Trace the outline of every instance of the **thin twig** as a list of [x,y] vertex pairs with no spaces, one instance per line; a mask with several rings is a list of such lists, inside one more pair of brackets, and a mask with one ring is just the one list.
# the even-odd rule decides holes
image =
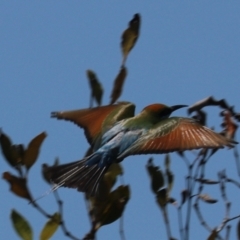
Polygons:
[[47,218],[51,219],[52,217],[53,216],[49,214],[43,209],[34,201],[30,202],[30,204],[36,208],[39,212]]
[[87,194],[84,194],[84,198],[85,204],[88,214],[90,225],[92,225],[92,218],[90,210],[90,206],[89,201],[87,198]]
[[63,203],[59,196],[58,192],[56,191],[53,192],[57,203],[59,207],[59,212],[61,217],[61,221],[60,224],[63,231],[66,236],[74,240],[80,240],[80,239],[71,234],[67,229],[65,223],[63,219]]
[[227,178],[226,177],[226,181],[232,183],[238,187],[239,189],[240,187],[240,183],[233,179]]
[[199,200],[199,198],[197,198],[195,204],[194,203],[194,208],[196,212],[196,214],[202,226],[203,226],[210,232],[211,232],[214,230],[210,228],[204,219],[201,213],[198,202]]
[[184,231],[182,217],[182,210],[181,212],[182,208],[182,205],[178,207],[178,214],[179,228],[181,240],[184,240],[185,239],[184,235]]
[[[202,226],[204,226],[210,233],[214,230],[211,228],[210,228],[204,219],[202,214],[201,213],[198,202],[199,200],[199,198],[197,198],[196,203],[195,201],[194,207],[196,214]],[[223,239],[218,233],[217,237],[218,239],[223,240]]]
[[120,222],[119,231],[121,239],[123,240],[127,239],[125,238],[124,227],[123,226],[124,222],[123,213],[120,219]]
[[164,219],[164,222],[166,227],[167,235],[169,240],[171,239],[171,232],[168,216],[167,209],[167,205],[161,208]]
[[239,155],[237,149],[237,147],[234,147],[234,153],[236,164],[237,171],[238,173],[239,178],[240,176],[240,164]]
[[[189,171],[187,181],[187,190],[189,194],[190,197],[188,198],[187,207],[186,219],[185,226],[185,240],[188,240],[189,238],[190,221],[191,213],[192,205],[191,207],[192,199],[192,194],[195,184],[195,183],[192,178],[192,173],[194,165],[196,164],[199,159],[199,156],[196,157],[194,161],[190,166],[189,164]],[[201,160],[196,169],[195,176],[197,175],[199,168],[200,165],[202,160]]]
[[228,240],[229,240],[230,235],[231,225],[228,225],[226,228],[226,235],[225,239]]

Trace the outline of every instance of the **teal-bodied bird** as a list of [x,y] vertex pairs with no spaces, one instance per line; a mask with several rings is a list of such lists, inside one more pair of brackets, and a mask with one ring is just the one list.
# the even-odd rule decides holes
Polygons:
[[135,105],[128,102],[122,102],[117,104],[81,110],[57,112],[52,112],[52,117],[71,121],[84,129],[86,137],[92,148],[93,153],[81,160],[74,162],[57,166],[47,167],[44,169],[55,185],[55,189],[62,186],[66,187],[75,188],[83,192],[93,195],[97,193],[100,180],[111,164],[115,162],[120,162],[128,156],[139,154],[156,154],[204,148],[214,148],[233,147],[236,142],[221,135],[202,125],[192,118],[174,117],[169,118],[172,112],[187,105],[177,105],[169,107],[163,104],[152,104],[144,108],[138,115],[134,116]]

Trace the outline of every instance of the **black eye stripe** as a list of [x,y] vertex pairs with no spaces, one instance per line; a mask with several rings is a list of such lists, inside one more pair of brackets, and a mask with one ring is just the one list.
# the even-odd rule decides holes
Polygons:
[[168,108],[163,109],[160,113],[160,116],[169,116],[171,114],[172,110]]

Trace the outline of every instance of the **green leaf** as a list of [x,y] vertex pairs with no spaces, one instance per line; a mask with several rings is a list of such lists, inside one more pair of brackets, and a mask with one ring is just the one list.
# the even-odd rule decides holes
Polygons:
[[42,142],[43,142],[47,135],[45,132],[42,132],[42,133],[38,135],[30,141],[30,142],[26,150],[25,149],[24,160],[24,164],[28,170],[30,169],[32,165],[36,162],[39,152]]
[[140,23],[141,19],[139,14],[135,14],[129,24],[128,28],[123,32],[122,37],[121,46],[123,57],[122,65],[124,65],[127,57],[129,53],[134,46],[139,36]]
[[47,222],[41,232],[40,236],[40,240],[46,240],[50,239],[57,230],[59,226],[61,219],[61,215],[59,213],[55,213],[52,218],[48,221]]
[[0,142],[2,153],[5,158],[10,165],[14,167],[18,166],[17,165],[22,163],[22,159],[24,151],[23,145],[12,145],[11,139],[5,134],[1,131],[0,132]]
[[24,240],[31,240],[33,239],[33,235],[31,227],[27,220],[22,216],[15,210],[13,209],[11,213],[11,218],[13,225],[14,228],[20,237]]
[[163,187],[164,185],[164,178],[162,172],[158,167],[153,164],[153,160],[154,159],[150,158],[146,166],[147,168],[147,170],[151,178],[151,187],[153,192],[157,193],[159,189]]
[[118,74],[114,82],[113,90],[112,91],[110,99],[111,98],[110,104],[112,104],[116,102],[117,100],[121,95],[124,82],[127,75],[127,71],[126,67],[122,66],[119,73]]
[[111,165],[101,181],[99,187],[99,191],[98,198],[103,200],[104,199],[105,199],[110,192],[110,191],[116,182],[117,180],[117,176],[123,174],[123,170],[120,164],[118,163],[113,163]]
[[[101,104],[103,94],[103,90],[102,86],[95,73],[91,70],[88,70],[86,71],[88,79],[90,84],[91,92],[91,100],[94,99],[95,99],[98,105],[100,106]],[[92,103],[90,103],[90,107],[92,107]]]
[[95,212],[98,212],[97,216],[96,214],[96,219],[97,223],[95,227],[96,230],[100,228],[101,226],[109,224],[115,221],[121,217],[125,207],[127,203],[130,198],[130,189],[128,185],[124,186],[123,184],[116,189],[110,193],[108,199],[99,209],[95,209]]
[[158,190],[157,197],[157,201],[158,205],[162,208],[164,208],[168,202],[168,199],[167,190],[165,187],[163,190],[162,188],[159,192]]
[[20,197],[25,198],[31,201],[32,201],[32,197],[31,197],[26,184],[26,179],[24,178],[20,178],[10,174],[9,172],[4,172],[3,175],[3,179],[4,179],[10,183],[10,190],[15,194]]
[[118,163],[115,163],[111,164],[111,165],[106,173],[106,174],[109,173],[114,177],[116,178],[118,175],[122,175],[123,174],[123,170],[120,164]]

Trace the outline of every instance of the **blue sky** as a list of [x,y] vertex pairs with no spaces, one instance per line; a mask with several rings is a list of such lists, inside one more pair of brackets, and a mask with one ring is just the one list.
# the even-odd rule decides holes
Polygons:
[[[2,0],[0,4],[0,109],[1,115],[0,126],[12,139],[14,143],[23,143],[27,145],[30,140],[42,131],[46,131],[48,135],[42,147],[40,157],[29,173],[30,185],[34,197],[40,196],[50,188],[41,178],[40,168],[43,163],[52,163],[57,156],[62,163],[80,159],[84,154],[88,146],[82,130],[70,123],[58,121],[50,118],[50,111],[88,108],[90,93],[85,70],[90,69],[96,72],[104,87],[103,103],[108,105],[114,78],[118,73],[121,61],[120,37],[134,13],[140,13],[142,20],[140,36],[136,45],[128,57],[126,64],[128,71],[123,93],[120,99],[136,103],[138,112],[148,104],[159,102],[169,105],[182,104],[190,105],[208,96],[213,96],[217,99],[224,98],[239,111],[240,21],[240,2],[236,1],[116,1],[112,3],[108,1],[8,1]],[[145,166],[149,156],[136,156],[127,158],[123,163],[124,169],[124,182],[131,185],[131,197],[124,215],[124,227],[126,239],[166,239],[166,233],[160,210],[155,203]],[[33,227],[34,239],[37,239],[46,219],[42,216],[25,201],[14,196],[9,191],[9,185],[1,179],[0,183],[1,195],[0,201],[1,211],[0,226],[2,239],[18,239],[12,228],[9,218],[10,211],[13,207],[26,217]],[[64,202],[64,216],[68,229],[80,238],[89,231],[90,227],[83,199],[83,195],[72,189],[61,189],[59,193]],[[216,179],[218,170],[226,169],[230,176],[238,180],[232,151],[221,150],[210,162],[206,170],[206,177]],[[172,196],[180,201],[180,192],[184,187],[184,178],[187,173],[184,163],[176,154],[171,154],[172,162],[172,170],[176,175]],[[213,205],[203,204],[204,211],[212,228],[219,225],[224,215],[223,201]],[[119,239],[119,220],[111,225],[102,227],[97,234],[98,239]],[[193,212],[191,236],[195,239],[204,239],[210,234],[200,226]],[[52,194],[38,201],[48,212],[58,211]],[[209,115],[208,124],[219,130],[221,121],[215,108],[208,108]],[[170,220],[173,226],[173,235],[179,239],[176,208],[170,206]],[[234,200],[231,214],[239,213],[237,206],[240,195],[235,188],[229,188],[229,197]],[[206,192],[220,199],[219,188],[211,186],[206,188]],[[0,171],[13,171],[0,156]],[[163,166],[163,156],[155,155],[155,164]],[[60,228],[52,239],[65,239]],[[187,116],[186,109],[181,109],[174,115]],[[235,238],[235,222],[233,222],[231,239]]]

